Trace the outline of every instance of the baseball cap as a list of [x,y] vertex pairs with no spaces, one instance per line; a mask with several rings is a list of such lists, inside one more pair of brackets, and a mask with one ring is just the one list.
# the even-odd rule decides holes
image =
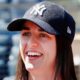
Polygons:
[[7,29],[10,31],[20,31],[25,28],[24,27],[23,25],[25,21],[30,21],[34,23],[44,30],[45,31],[51,34],[66,36],[70,41],[72,43],[75,33],[75,22],[73,18],[69,13],[69,12],[64,9],[61,5],[51,2],[47,1],[43,1],[43,2],[38,3],[33,6],[25,12],[24,16],[21,18],[20,18],[14,20],[8,25]]

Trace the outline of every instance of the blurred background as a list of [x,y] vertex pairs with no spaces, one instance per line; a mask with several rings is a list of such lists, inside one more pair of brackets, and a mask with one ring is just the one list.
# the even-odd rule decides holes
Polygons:
[[[15,78],[16,65],[18,56],[19,46],[19,36],[18,32],[11,32],[7,31],[7,26],[13,19],[22,17],[26,10],[31,6],[38,2],[42,1],[44,0],[0,0],[0,80],[14,80]],[[48,0],[50,1],[54,1],[55,3],[63,5],[65,9],[67,9],[74,18],[76,22],[76,33],[73,44],[72,43],[73,53],[74,59],[75,69],[78,80],[80,80],[80,0]]]

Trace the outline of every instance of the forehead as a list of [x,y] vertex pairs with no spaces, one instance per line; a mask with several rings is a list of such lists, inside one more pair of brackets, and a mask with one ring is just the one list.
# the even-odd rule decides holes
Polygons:
[[32,22],[28,21],[27,20],[24,24],[25,30],[31,30],[32,29],[34,30],[45,31],[41,28],[39,28],[41,27]]

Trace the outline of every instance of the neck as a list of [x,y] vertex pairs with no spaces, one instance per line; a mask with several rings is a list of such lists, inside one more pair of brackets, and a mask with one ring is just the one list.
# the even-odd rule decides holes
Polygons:
[[55,71],[54,70],[50,70],[46,69],[48,70],[43,70],[39,71],[41,70],[37,71],[34,71],[29,73],[29,80],[54,80],[54,75]]

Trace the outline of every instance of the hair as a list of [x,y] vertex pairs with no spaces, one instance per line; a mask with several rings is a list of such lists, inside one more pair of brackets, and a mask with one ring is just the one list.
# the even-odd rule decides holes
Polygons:
[[[71,44],[69,39],[64,36],[56,36],[57,49],[56,64],[56,68],[55,79],[53,80],[59,80],[57,79],[58,73],[59,73],[61,77],[61,80],[77,80],[76,76],[75,71],[73,60],[73,54]],[[28,75],[29,73],[25,68],[24,64],[20,55],[19,53],[18,65],[17,68],[16,76],[16,80],[28,80]]]
[[56,55],[57,62],[55,63],[57,63],[56,67],[56,71],[55,80],[58,78],[56,77],[59,72],[60,72],[61,78],[61,80],[77,80],[74,66],[73,57],[72,47],[70,41],[71,43],[70,39],[65,36],[58,36],[56,37],[57,47],[57,57]]

